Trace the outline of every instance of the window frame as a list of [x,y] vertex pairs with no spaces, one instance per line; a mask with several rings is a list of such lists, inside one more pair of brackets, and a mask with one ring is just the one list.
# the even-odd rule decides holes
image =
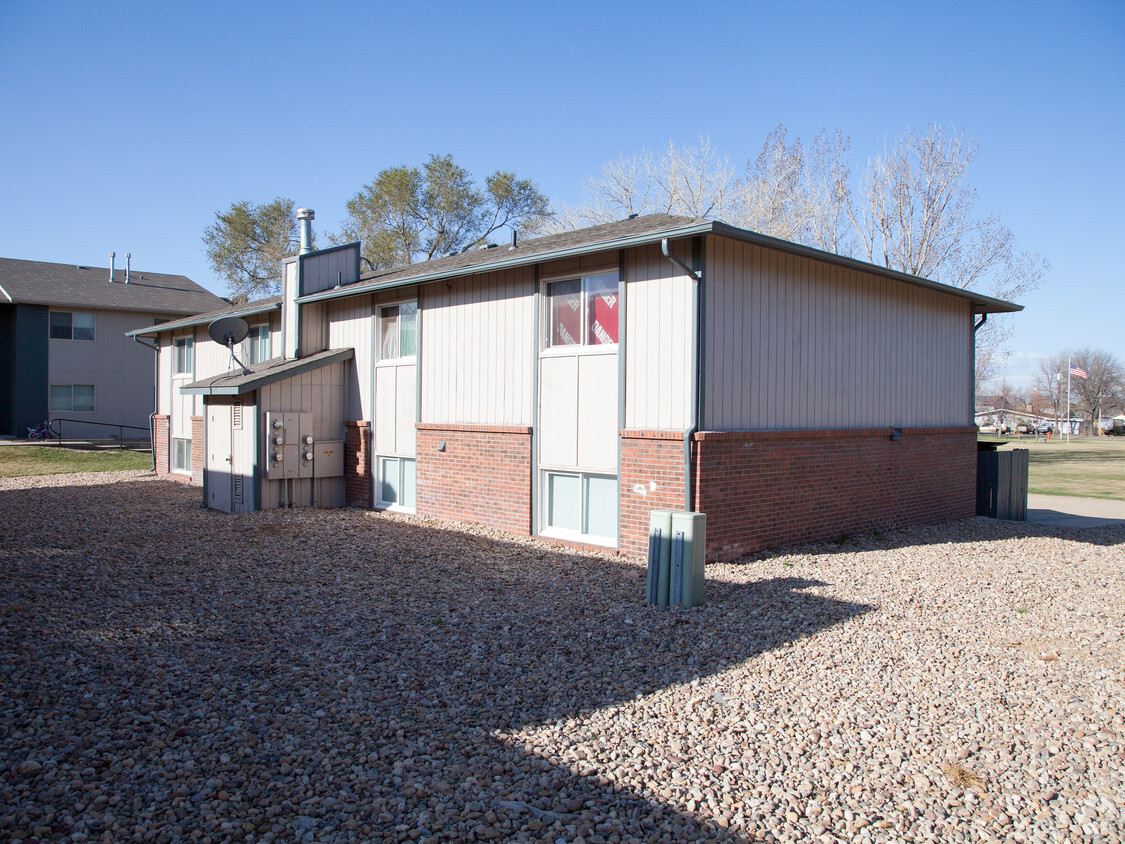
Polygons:
[[[269,360],[272,355],[272,335],[269,323],[260,323],[250,326],[247,341],[247,350],[246,354],[247,362],[251,365]],[[266,347],[266,354],[263,358],[261,354],[263,343]]]
[[[88,342],[96,341],[96,314],[91,312],[56,310],[50,310],[48,321],[48,335],[50,340],[74,340]],[[67,317],[66,335],[56,335],[55,319],[56,315]],[[89,326],[76,326],[76,317],[89,317]],[[78,329],[84,332],[88,331],[90,336],[75,336]]]
[[[97,411],[96,392],[96,386],[92,384],[49,384],[48,403],[49,413],[93,413]],[[75,388],[89,388],[91,401],[89,407],[75,408]],[[56,390],[66,389],[67,393],[66,407],[57,406],[55,400]]]
[[[191,376],[194,371],[194,335],[185,335],[178,337],[173,337],[171,346],[172,354],[171,368],[173,377]],[[187,367],[181,369],[181,363]],[[180,349],[184,350],[181,355]]]
[[[421,309],[417,298],[412,298],[378,304],[375,308],[374,330],[375,334],[376,365],[383,364],[391,365],[416,361],[418,357],[419,343],[419,329]],[[398,331],[398,337],[397,341],[400,354],[396,357],[384,356],[383,351],[383,311],[398,307],[401,311],[395,315]],[[401,355],[402,341],[401,321],[402,322],[401,307],[414,306],[414,350],[412,354],[406,355]]]
[[[620,528],[620,476],[601,471],[589,471],[573,468],[540,468],[540,526],[539,535],[550,538],[560,539],[611,548],[617,547]],[[584,532],[588,527],[591,509],[588,494],[588,481],[592,478],[612,480],[615,486],[615,509],[613,535],[609,536]],[[578,479],[578,530],[557,527],[550,524],[552,500],[550,482],[552,476],[564,476]]]
[[[540,337],[540,354],[551,355],[596,354],[600,353],[611,354],[617,352],[621,343],[622,301],[620,290],[620,270],[616,267],[608,267],[603,269],[589,270],[576,274],[564,274],[541,279],[545,306],[540,309],[543,315]],[[589,282],[609,276],[613,277],[617,296],[616,307],[618,327],[616,341],[611,343],[590,343],[590,308],[593,296],[589,288]],[[569,344],[554,344],[554,300],[552,289],[555,285],[579,282],[581,299],[581,335],[580,342]]]
[[[192,442],[190,438],[170,437],[169,459],[171,472],[190,475],[192,471]],[[182,465],[178,465],[181,457],[183,457]]]

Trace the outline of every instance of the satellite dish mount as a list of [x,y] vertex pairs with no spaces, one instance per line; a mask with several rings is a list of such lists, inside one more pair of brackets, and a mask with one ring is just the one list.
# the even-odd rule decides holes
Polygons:
[[242,375],[249,374],[249,369],[234,355],[234,345],[243,341],[249,335],[249,325],[244,319],[235,316],[221,317],[208,325],[208,334],[213,341],[227,347],[230,351],[230,360],[228,364],[228,373],[233,367],[233,363],[238,363],[242,368]]

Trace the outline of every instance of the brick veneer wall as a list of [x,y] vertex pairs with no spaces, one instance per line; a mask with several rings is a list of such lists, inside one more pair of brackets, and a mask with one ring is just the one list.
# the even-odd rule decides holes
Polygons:
[[203,482],[205,443],[204,442],[204,420],[202,416],[191,416],[192,427],[191,450],[191,482],[201,486]]
[[[417,425],[417,513],[442,519],[476,522],[523,535],[531,532],[531,427],[522,426],[445,425],[422,423]],[[447,444],[444,451],[438,451],[440,442]]]
[[344,467],[346,502],[347,506],[371,507],[372,483],[372,471],[370,449],[370,421],[345,421],[345,454]]
[[154,462],[156,474],[161,475],[170,475],[170,436],[169,432],[170,420],[169,415],[154,415],[153,420],[153,436]]
[[620,432],[621,460],[619,488],[620,549],[623,553],[643,556],[647,551],[650,511],[660,509],[683,511],[685,503],[683,441],[683,433],[674,431],[626,430]]
[[707,560],[728,560],[769,547],[837,538],[842,535],[967,518],[975,514],[976,428],[902,429],[902,439],[891,441],[889,429],[820,431],[702,432],[695,436],[695,509],[707,514]]

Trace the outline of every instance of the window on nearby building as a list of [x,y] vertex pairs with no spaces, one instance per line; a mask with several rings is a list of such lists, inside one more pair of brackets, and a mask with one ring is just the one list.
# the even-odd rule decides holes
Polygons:
[[548,285],[549,321],[547,343],[548,347],[617,345],[619,336],[618,277],[616,271],[581,278],[555,282]]
[[400,458],[379,458],[379,506],[414,510],[416,505],[416,463],[414,459]]
[[547,532],[566,537],[586,539],[595,542],[612,544],[616,540],[618,504],[617,477],[581,473],[545,472],[545,500]]
[[49,390],[49,407],[51,412],[90,412],[95,410],[95,390],[94,385],[65,385],[51,384]]
[[78,340],[95,341],[95,315],[91,313],[59,311],[51,311],[49,315],[49,335],[51,339]]
[[253,364],[268,360],[271,356],[271,342],[269,324],[251,325],[247,339],[249,364]]
[[173,338],[173,375],[192,374],[194,367],[194,341],[192,337]]
[[191,463],[191,439],[179,438],[172,438],[171,461],[171,468],[173,471],[190,473],[192,468]]
[[398,305],[383,307],[379,309],[379,359],[385,360],[414,357],[417,353],[417,303],[412,302]]

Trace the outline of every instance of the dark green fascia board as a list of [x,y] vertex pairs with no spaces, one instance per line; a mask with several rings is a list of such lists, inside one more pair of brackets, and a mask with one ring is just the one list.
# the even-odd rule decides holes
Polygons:
[[205,316],[196,316],[126,332],[124,336],[137,336],[154,335],[166,331],[208,324],[217,319],[230,316],[239,317],[253,316],[281,309],[281,301],[264,306],[253,306],[249,303],[244,307],[217,313],[213,312]]
[[490,262],[430,273],[423,272],[386,281],[359,282],[298,298],[299,305],[471,275],[573,257],[610,249],[620,249],[657,243],[666,238],[673,240],[708,234],[713,234],[833,264],[955,296],[972,302],[974,313],[1001,313],[1022,311],[1023,306],[843,256],[764,235],[716,221],[708,221],[687,226],[655,231],[628,237],[503,258]]
[[304,374],[332,364],[351,359],[355,353],[352,347],[328,353],[320,353],[305,359],[299,359],[292,365],[281,370],[263,373],[257,376],[251,375],[216,376],[212,381],[219,378],[233,377],[239,379],[236,383],[219,385],[214,383],[196,387],[192,386],[180,387],[180,393],[184,395],[241,395],[271,384]]

